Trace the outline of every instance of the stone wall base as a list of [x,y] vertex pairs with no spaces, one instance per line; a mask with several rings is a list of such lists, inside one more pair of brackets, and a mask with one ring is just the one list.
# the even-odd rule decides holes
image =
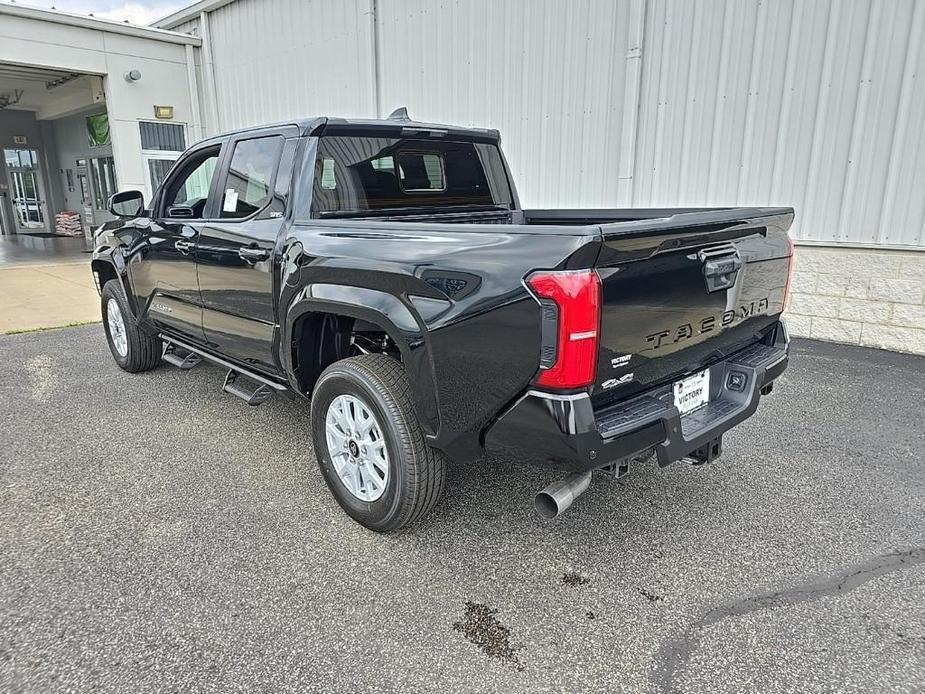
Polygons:
[[925,252],[803,246],[797,245],[795,251],[795,264],[789,309],[785,315],[791,335],[925,355]]

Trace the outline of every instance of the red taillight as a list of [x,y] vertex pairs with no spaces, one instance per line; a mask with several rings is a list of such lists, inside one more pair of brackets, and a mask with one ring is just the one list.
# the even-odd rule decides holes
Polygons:
[[792,238],[788,234],[788,272],[783,301],[782,311],[786,310],[788,306],[790,297],[792,279],[794,270],[794,243]]
[[555,321],[555,354],[546,359],[545,350],[553,345],[544,345],[544,356],[537,380],[538,385],[556,388],[580,388],[588,385],[595,379],[599,340],[601,293],[600,278],[595,270],[535,272],[526,281],[540,299],[540,303],[553,301],[557,310],[549,312],[544,310],[544,321]]

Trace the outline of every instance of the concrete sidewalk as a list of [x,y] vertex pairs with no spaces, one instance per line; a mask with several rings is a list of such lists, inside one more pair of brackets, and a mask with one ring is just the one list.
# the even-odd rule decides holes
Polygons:
[[100,301],[95,287],[88,260],[53,264],[0,264],[0,333],[5,333],[63,326],[100,320]]

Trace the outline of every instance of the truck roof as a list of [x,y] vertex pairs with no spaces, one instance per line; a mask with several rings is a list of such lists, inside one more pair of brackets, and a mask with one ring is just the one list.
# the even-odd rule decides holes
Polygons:
[[402,108],[393,112],[387,119],[352,119],[329,116],[319,116],[259,125],[229,131],[207,138],[203,142],[220,139],[228,136],[271,128],[290,126],[298,127],[301,135],[344,134],[391,136],[404,136],[423,135],[429,137],[437,137],[448,135],[470,139],[498,142],[501,134],[495,129],[483,129],[444,124],[415,121],[408,117],[406,109]]

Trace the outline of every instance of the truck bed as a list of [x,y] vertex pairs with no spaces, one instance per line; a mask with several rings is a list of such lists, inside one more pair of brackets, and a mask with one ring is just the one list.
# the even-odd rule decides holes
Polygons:
[[[439,268],[468,274],[478,267],[483,287],[472,296],[448,297],[451,303],[427,327],[436,343],[451,323],[453,332],[463,332],[469,301],[479,299],[485,311],[501,299],[506,303],[531,297],[521,281],[534,270],[596,268],[601,280],[602,305],[596,381],[589,389],[596,406],[605,406],[696,372],[752,344],[771,341],[784,303],[791,249],[787,233],[794,212],[789,208],[671,208],[667,209],[606,209],[477,211],[415,215],[365,215],[334,220],[310,220],[309,225],[362,236],[373,235],[379,240],[375,253],[381,268],[410,255],[430,275],[439,274]],[[517,382],[515,376],[536,369],[541,307],[531,300],[523,306],[535,315],[522,330],[518,312],[506,311],[509,335],[518,334],[520,343],[508,362],[504,339],[493,345],[491,333],[479,332],[479,338],[501,369],[488,392],[498,396],[482,415],[488,420],[491,407],[518,393],[503,391]],[[726,286],[709,286],[704,272],[726,262],[735,267]],[[459,402],[457,383],[442,398]],[[473,348],[475,359],[466,369],[486,369],[479,365],[479,349]],[[486,283],[500,294],[496,297],[485,296]],[[436,370],[455,368],[450,360]],[[416,239],[412,252],[404,243]]]

